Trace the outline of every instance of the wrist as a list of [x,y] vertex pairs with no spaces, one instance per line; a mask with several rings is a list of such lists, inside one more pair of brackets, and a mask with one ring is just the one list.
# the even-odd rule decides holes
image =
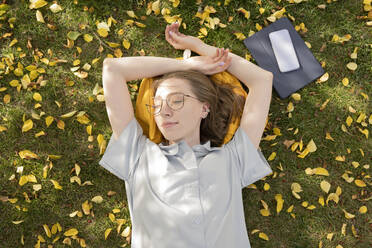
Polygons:
[[181,64],[182,70],[185,71],[195,70],[194,66],[190,63],[188,59],[182,59],[184,60],[180,60]]

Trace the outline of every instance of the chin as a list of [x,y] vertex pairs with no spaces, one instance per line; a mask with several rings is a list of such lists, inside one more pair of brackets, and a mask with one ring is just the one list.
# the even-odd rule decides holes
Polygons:
[[162,131],[163,136],[166,140],[176,142],[177,144],[177,140],[180,140],[181,138],[181,137],[173,135],[169,135],[169,133],[167,136],[167,133],[163,133]]

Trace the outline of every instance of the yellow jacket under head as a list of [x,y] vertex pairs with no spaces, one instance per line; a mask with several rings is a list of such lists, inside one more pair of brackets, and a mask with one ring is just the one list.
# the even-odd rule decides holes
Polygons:
[[[154,80],[153,78],[143,78],[140,85],[139,91],[136,102],[135,115],[136,118],[143,130],[143,134],[147,136],[150,140],[157,144],[161,143],[165,140],[162,134],[158,128],[156,124],[155,120],[146,109],[146,105],[144,104],[149,104],[153,105],[152,97],[155,95],[152,91],[151,86]],[[246,99],[247,94],[236,77],[226,71],[224,71],[210,76],[210,79],[215,83],[224,83],[239,87],[234,90],[235,94],[243,95]],[[223,144],[225,144],[229,142],[235,133],[239,126],[241,117],[231,121],[229,125],[228,131],[224,139]],[[182,59],[181,57],[176,59]]]

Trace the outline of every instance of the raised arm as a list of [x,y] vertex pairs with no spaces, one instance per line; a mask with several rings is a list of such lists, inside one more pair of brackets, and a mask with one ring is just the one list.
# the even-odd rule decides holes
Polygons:
[[[245,104],[241,120],[240,125],[249,137],[257,149],[259,148],[259,144],[266,124],[266,121],[269,111],[272,93],[273,74],[239,56],[228,51],[228,56],[232,58],[231,64],[227,71],[234,75],[236,77],[249,88],[249,92],[245,102]],[[219,49],[201,42],[200,46],[196,47],[194,51],[203,55],[208,55]]]
[[[265,127],[271,101],[272,91],[273,74],[239,56],[228,51],[228,57],[232,59],[231,64],[226,70],[236,77],[249,88],[249,93],[246,100],[240,125],[249,137],[257,149],[259,148],[259,144]],[[214,47],[207,44],[195,37],[182,34],[178,30],[179,24],[175,23],[166,27],[165,33],[166,39],[175,49],[189,49],[201,55],[208,55],[210,56],[215,53],[219,48]],[[173,35],[168,32],[172,31]]]
[[117,139],[128,124],[134,117],[134,111],[126,82],[147,77],[152,77],[178,70],[189,70],[190,66],[181,60],[169,58],[145,56],[138,56],[136,57],[114,58],[106,58],[103,63],[103,69],[102,76],[105,101],[108,116],[113,132],[114,138]]

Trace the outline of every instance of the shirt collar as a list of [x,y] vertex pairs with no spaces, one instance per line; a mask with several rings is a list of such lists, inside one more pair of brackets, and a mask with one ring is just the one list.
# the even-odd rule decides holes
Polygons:
[[[191,149],[183,138],[180,142],[170,145],[166,146],[163,142],[159,144],[159,146],[162,151],[165,155],[175,155],[179,153],[180,149],[181,145],[183,149]],[[219,150],[222,148],[220,147],[211,147],[210,144],[210,140],[209,140],[203,144],[193,145],[192,150],[196,153],[201,155],[205,155],[210,152],[215,150]]]

